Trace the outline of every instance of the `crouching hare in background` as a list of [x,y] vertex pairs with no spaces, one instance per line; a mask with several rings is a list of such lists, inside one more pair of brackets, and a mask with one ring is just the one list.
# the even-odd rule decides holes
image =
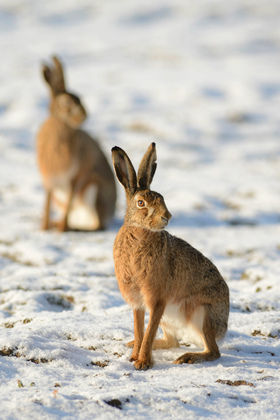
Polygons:
[[[121,293],[126,301],[132,306],[134,313],[134,341],[127,344],[134,349],[131,358],[137,370],[145,370],[152,366],[152,349],[179,347],[179,339],[186,343],[192,342],[204,345],[204,352],[187,352],[174,361],[175,364],[204,362],[219,359],[220,353],[216,340],[223,338],[226,332],[229,313],[229,289],[216,267],[204,256],[185,241],[173,236],[164,230],[171,216],[161,195],[149,189],[156,169],[156,145],[152,143],[141,161],[137,175],[127,154],[120,147],[113,147],[112,152],[113,164],[118,179],[125,189],[127,202],[127,208],[124,223],[116,237],[113,250],[116,275]],[[146,332],[144,334],[144,317],[146,308],[149,312],[150,316]],[[154,340],[160,323],[163,331],[163,339]]]
[[114,213],[116,197],[116,187],[113,172],[97,142],[78,127],[86,120],[86,112],[79,98],[66,90],[62,65],[58,58],[53,57],[53,67],[43,65],[42,71],[44,78],[50,89],[51,96],[50,107],[50,115],[40,128],[37,138],[37,153],[38,163],[46,193],[46,201],[42,227],[45,231],[54,226],[50,219],[51,203],[55,202],[63,211],[63,218],[56,225],[61,232],[70,229],[93,230],[105,229]]

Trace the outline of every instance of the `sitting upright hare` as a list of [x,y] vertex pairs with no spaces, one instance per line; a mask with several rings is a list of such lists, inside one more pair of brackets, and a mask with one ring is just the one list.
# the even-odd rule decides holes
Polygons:
[[[152,366],[152,349],[179,347],[179,339],[186,343],[193,342],[204,345],[204,352],[187,352],[173,362],[176,364],[212,361],[220,357],[220,353],[216,340],[220,339],[226,334],[229,311],[229,289],[216,267],[202,254],[185,241],[171,235],[164,230],[171,216],[161,195],[149,189],[156,169],[156,152],[155,143],[152,143],[141,161],[137,175],[127,154],[120,147],[113,147],[112,152],[113,164],[118,179],[125,189],[127,202],[127,209],[124,222],[115,240],[113,250],[116,275],[121,293],[126,301],[132,306],[134,313],[134,341],[127,344],[134,349],[130,360],[135,362],[135,369],[145,370]],[[150,314],[147,330],[144,335],[144,317],[146,308]],[[154,340],[160,323],[163,330],[163,339]]]
[[50,115],[40,128],[37,138],[37,155],[39,167],[47,194],[42,226],[45,230],[52,227],[50,216],[51,202],[53,201],[63,209],[63,218],[57,225],[59,230],[64,231],[71,229],[94,230],[105,229],[114,213],[116,197],[116,187],[113,172],[97,142],[84,131],[78,129],[86,118],[86,112],[78,97],[66,90],[62,65],[58,58],[53,57],[53,68],[43,64],[42,72],[46,82],[49,86],[51,94]]

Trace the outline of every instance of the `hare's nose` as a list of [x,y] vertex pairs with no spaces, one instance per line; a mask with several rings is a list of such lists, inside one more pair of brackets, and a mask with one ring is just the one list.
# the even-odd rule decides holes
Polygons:
[[161,217],[164,219],[168,221],[171,219],[172,215],[168,210],[167,210],[163,216]]

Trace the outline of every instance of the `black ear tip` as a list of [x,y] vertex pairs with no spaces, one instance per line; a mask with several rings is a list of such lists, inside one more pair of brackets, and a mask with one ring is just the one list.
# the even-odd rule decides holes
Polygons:
[[117,151],[121,149],[117,146],[114,146],[111,150],[111,152]]
[[154,142],[152,142],[152,147],[155,148],[156,147],[156,143]]

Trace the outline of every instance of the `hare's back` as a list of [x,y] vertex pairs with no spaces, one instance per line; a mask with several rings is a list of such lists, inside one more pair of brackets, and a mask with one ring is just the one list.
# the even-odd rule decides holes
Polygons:
[[187,281],[189,287],[191,286],[195,294],[198,290],[204,288],[209,289],[218,290],[225,294],[227,293],[228,288],[224,280],[216,266],[206,257],[199,251],[187,242],[181,239],[168,234],[170,245],[170,255],[169,259],[173,273],[173,277],[182,279],[183,282]]
[[39,131],[37,137],[37,156],[39,168],[42,175],[43,179],[48,180],[53,179],[54,183],[56,178],[62,178],[63,183],[65,179],[68,183],[77,173],[79,164],[77,158],[77,142],[75,141],[74,130],[55,118],[50,117],[49,119],[44,122]]
[[92,137],[86,132],[80,129],[76,131],[75,138],[79,145],[79,159],[82,163],[85,170],[90,170],[93,174],[97,174],[100,179],[109,180],[109,181],[114,180],[113,173],[103,152],[97,140]]

